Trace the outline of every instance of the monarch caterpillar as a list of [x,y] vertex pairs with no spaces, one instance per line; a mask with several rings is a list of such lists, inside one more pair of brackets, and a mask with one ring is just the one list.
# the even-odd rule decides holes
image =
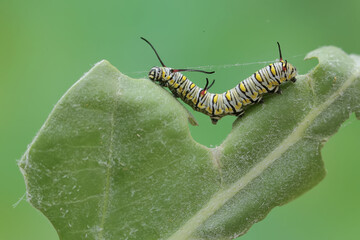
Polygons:
[[235,87],[220,94],[207,92],[215,82],[215,79],[210,85],[207,77],[205,88],[200,88],[184,76],[181,71],[195,71],[210,74],[215,72],[208,72],[200,70],[182,69],[174,69],[165,66],[152,44],[144,38],[141,38],[150,45],[161,63],[162,67],[153,67],[150,71],[148,76],[150,80],[158,83],[162,86],[167,87],[175,96],[180,98],[195,110],[210,116],[212,123],[216,124],[218,120],[227,115],[240,116],[244,114],[244,107],[251,104],[262,102],[263,93],[281,93],[280,85],[289,80],[295,83],[296,79],[297,71],[293,65],[283,60],[279,42],[277,42],[279,51],[280,59],[278,62],[272,63],[265,67],[257,71],[252,75],[239,83]]

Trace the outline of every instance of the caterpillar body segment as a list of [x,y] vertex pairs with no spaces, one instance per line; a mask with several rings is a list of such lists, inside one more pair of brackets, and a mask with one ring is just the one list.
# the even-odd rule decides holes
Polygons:
[[169,88],[173,95],[180,98],[195,110],[210,116],[212,123],[216,124],[218,120],[227,115],[240,116],[244,114],[244,108],[249,105],[262,102],[262,98],[265,93],[281,93],[280,85],[285,82],[289,81],[296,82],[297,70],[293,65],[282,59],[280,44],[278,43],[280,57],[279,61],[271,64],[259,70],[249,77],[242,81],[233,88],[220,94],[208,92],[214,81],[209,85],[208,79],[206,79],[206,84],[203,89],[192,82],[180,72],[185,71],[195,71],[210,74],[215,72],[207,72],[199,70],[183,69],[174,69],[165,66],[152,45],[146,40],[142,38],[153,48],[162,66],[163,67],[153,67],[149,73],[149,79],[165,87]]

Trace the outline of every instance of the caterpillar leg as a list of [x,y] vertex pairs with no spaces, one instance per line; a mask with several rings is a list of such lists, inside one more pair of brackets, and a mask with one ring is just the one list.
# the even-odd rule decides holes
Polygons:
[[262,98],[262,96],[260,96],[256,102],[257,103],[263,104],[264,102]]
[[177,90],[172,90],[171,92],[173,96],[173,97],[177,98],[181,98],[180,97],[176,91]]
[[244,111],[242,108],[241,111],[235,114],[236,118],[237,116],[238,118],[243,116],[244,115]]
[[212,124],[216,125],[218,121],[219,119],[220,121],[220,117],[216,116],[210,116],[210,117]]
[[280,87],[277,87],[275,93],[280,94],[282,94],[282,91]]
[[172,93],[173,97],[177,98],[181,98],[180,97],[177,93],[172,92],[174,93]]
[[270,91],[269,93],[273,93],[282,94],[282,90],[281,90],[280,86],[277,86],[277,87]]
[[167,82],[158,82],[156,83],[162,87],[168,87],[168,86]]

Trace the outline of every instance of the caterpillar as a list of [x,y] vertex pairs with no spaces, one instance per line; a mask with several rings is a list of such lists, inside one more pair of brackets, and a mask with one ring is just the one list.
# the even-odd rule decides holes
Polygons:
[[285,82],[289,81],[296,82],[297,70],[293,65],[283,60],[279,42],[277,42],[280,57],[279,61],[272,63],[265,67],[257,71],[249,77],[242,81],[233,88],[220,94],[208,92],[216,80],[214,80],[210,85],[207,77],[204,89],[198,86],[192,82],[180,72],[187,71],[195,71],[210,74],[215,73],[200,70],[184,69],[175,69],[166,67],[153,46],[149,41],[141,37],[141,39],[148,43],[154,51],[162,67],[152,67],[148,75],[149,79],[169,89],[175,97],[179,97],[196,111],[201,112],[209,116],[214,125],[223,117],[227,115],[233,115],[239,117],[243,115],[245,106],[262,102],[262,98],[265,93],[281,93],[280,85]]

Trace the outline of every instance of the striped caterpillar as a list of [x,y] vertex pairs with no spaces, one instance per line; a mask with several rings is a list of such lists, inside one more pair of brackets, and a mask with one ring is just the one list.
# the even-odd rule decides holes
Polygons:
[[296,79],[297,71],[293,65],[283,60],[279,43],[277,41],[280,58],[278,62],[272,63],[256,72],[252,75],[241,82],[233,88],[220,94],[212,93],[208,92],[215,80],[209,85],[208,77],[206,80],[206,84],[204,88],[200,88],[184,76],[181,72],[186,71],[194,71],[209,74],[215,73],[200,70],[184,69],[174,69],[165,66],[152,44],[144,38],[141,38],[149,44],[154,51],[160,62],[163,67],[153,67],[150,71],[148,76],[150,80],[158,83],[162,86],[167,87],[175,96],[180,98],[195,110],[210,116],[212,123],[216,124],[218,120],[227,115],[241,116],[244,112],[244,107],[251,104],[262,102],[263,93],[281,93],[280,85],[289,80],[295,83]]

